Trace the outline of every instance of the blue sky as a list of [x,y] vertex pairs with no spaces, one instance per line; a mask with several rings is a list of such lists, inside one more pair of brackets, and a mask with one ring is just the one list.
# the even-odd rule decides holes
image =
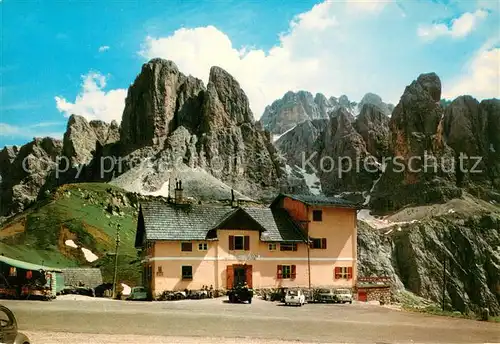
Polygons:
[[70,2],[1,0],[0,131],[0,146],[25,143],[35,136],[62,136],[69,113],[81,114],[89,119],[119,120],[127,87],[131,84],[145,61],[156,56],[172,59],[185,74],[193,74],[206,82],[210,65],[220,65],[235,76],[247,94],[256,117],[260,117],[264,107],[287,91],[301,89],[337,96],[346,93],[352,100],[359,100],[365,92],[376,92],[386,101],[397,102],[406,85],[423,72],[435,71],[442,78],[444,95],[452,97],[469,92],[479,99],[499,96],[499,4],[495,1],[374,1],[324,3],[312,1],[147,1],[74,1]]

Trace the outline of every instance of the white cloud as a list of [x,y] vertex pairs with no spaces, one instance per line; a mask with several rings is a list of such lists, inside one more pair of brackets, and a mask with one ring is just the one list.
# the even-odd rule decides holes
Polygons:
[[[210,67],[216,65],[222,67],[236,78],[249,98],[254,117],[259,118],[267,105],[280,98],[289,90],[304,89],[314,93],[321,92],[328,96],[346,94],[359,100],[368,91],[376,92],[381,90],[382,84],[372,65],[379,61],[370,58],[373,41],[370,37],[371,28],[362,26],[356,13],[348,13],[353,6],[363,6],[374,11],[390,3],[379,1],[374,5],[367,2],[345,3],[326,1],[315,6],[309,11],[296,16],[291,22],[288,31],[280,35],[278,44],[268,50],[245,47],[235,47],[227,35],[213,26],[201,27],[189,29],[181,28],[168,37],[147,37],[138,53],[146,59],[160,57],[174,61],[183,73],[196,76],[207,82]],[[405,84],[401,84],[391,96],[393,101],[399,95]],[[393,87],[385,82],[384,87],[389,88]],[[394,6],[396,13],[401,12]]]
[[460,17],[453,19],[449,25],[438,23],[430,25],[420,25],[417,30],[417,34],[422,38],[430,41],[442,36],[450,36],[453,38],[458,38],[465,37],[475,29],[481,19],[483,19],[489,14],[484,10],[480,9],[472,13],[470,12],[463,13]]
[[471,60],[466,67],[465,73],[448,84],[453,85],[447,90],[445,86],[443,97],[447,99],[452,99],[461,95],[471,94],[478,98],[500,98],[500,47],[492,41],[483,45]]
[[354,10],[358,10],[372,12],[380,11],[382,9],[387,5],[393,2],[392,0],[347,0],[348,5]]
[[104,52],[110,49],[110,47],[106,45],[102,46],[101,45],[98,49],[99,52]]
[[106,84],[106,77],[98,72],[92,71],[87,74],[82,76],[83,81],[82,85],[82,89],[73,103],[60,96],[55,96],[56,105],[57,109],[67,117],[73,114],[84,116],[87,120],[101,120],[108,122],[115,120],[120,123],[125,101],[127,90],[123,89],[116,89],[108,91],[104,91]]

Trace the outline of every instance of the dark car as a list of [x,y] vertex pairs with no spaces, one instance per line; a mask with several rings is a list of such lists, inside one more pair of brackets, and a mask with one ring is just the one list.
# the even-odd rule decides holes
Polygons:
[[15,317],[13,313],[7,308],[1,305],[0,306],[0,343],[5,344],[29,344],[31,343],[28,337],[18,331],[17,322]]
[[250,305],[252,302],[253,294],[253,290],[250,288],[245,284],[241,285],[236,286],[228,292],[229,301],[230,303],[243,302],[247,301]]

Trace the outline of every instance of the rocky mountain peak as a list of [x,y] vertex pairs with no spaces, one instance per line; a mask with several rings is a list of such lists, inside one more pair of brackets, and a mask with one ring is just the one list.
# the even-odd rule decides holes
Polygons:
[[[439,103],[441,84],[439,77],[434,73],[429,73],[421,75],[406,88],[398,104],[393,111],[389,124],[391,133],[390,148],[390,154],[393,158],[387,165],[375,190],[375,196],[371,200],[370,204],[378,209],[395,209],[410,203],[442,202],[461,195],[461,191],[456,185],[455,175],[450,168],[445,166],[453,165],[453,151],[445,142],[443,130],[443,109]],[[402,164],[402,168],[397,168],[398,164]],[[426,158],[432,155],[432,159]]]
[[254,123],[254,117],[249,105],[249,101],[246,95],[235,78],[222,68],[214,66],[210,69],[209,80],[207,87],[203,112],[203,116],[206,123],[223,126],[232,123],[240,125],[244,123]]
[[144,64],[141,71],[128,91],[122,118],[121,131],[121,135],[123,142],[129,145],[141,146],[146,145],[162,145],[161,138],[167,135],[170,129],[171,122],[174,117],[177,105],[177,96],[179,88],[182,83],[186,78],[178,69],[174,62],[167,60],[156,58]]
[[109,143],[115,142],[119,140],[119,129],[117,123],[108,124],[103,121],[94,120],[89,122],[82,116],[75,115],[71,115],[69,119],[63,141],[63,154],[70,159],[72,165],[88,164],[92,160],[94,151],[97,143],[103,146]]
[[432,73],[421,74],[416,81],[431,97],[434,101],[439,102],[441,97],[441,83],[440,79],[437,74],[432,72]]
[[44,138],[35,138],[30,142],[20,147],[18,151],[13,148],[4,148],[0,153],[0,172],[2,181],[0,185],[0,216],[19,212],[23,210],[27,204],[37,199],[38,192],[45,183],[47,177],[55,165],[56,159],[61,155],[62,149],[62,141],[46,137]]
[[335,105],[328,99],[324,95],[319,93],[314,96],[309,92],[301,90],[297,92],[288,91],[282,98],[275,101],[269,106],[267,106],[260,120],[264,128],[273,134],[280,135],[291,129],[298,124],[307,120],[322,119],[328,118],[328,113],[333,110]]

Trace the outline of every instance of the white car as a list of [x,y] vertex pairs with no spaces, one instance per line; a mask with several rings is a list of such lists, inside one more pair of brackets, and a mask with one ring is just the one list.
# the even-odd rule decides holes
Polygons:
[[287,290],[285,297],[285,305],[294,305],[301,306],[305,304],[305,296],[302,290],[298,289],[299,290]]
[[352,303],[353,299],[352,293],[351,290],[347,289],[334,289],[335,299],[336,302],[341,303]]

